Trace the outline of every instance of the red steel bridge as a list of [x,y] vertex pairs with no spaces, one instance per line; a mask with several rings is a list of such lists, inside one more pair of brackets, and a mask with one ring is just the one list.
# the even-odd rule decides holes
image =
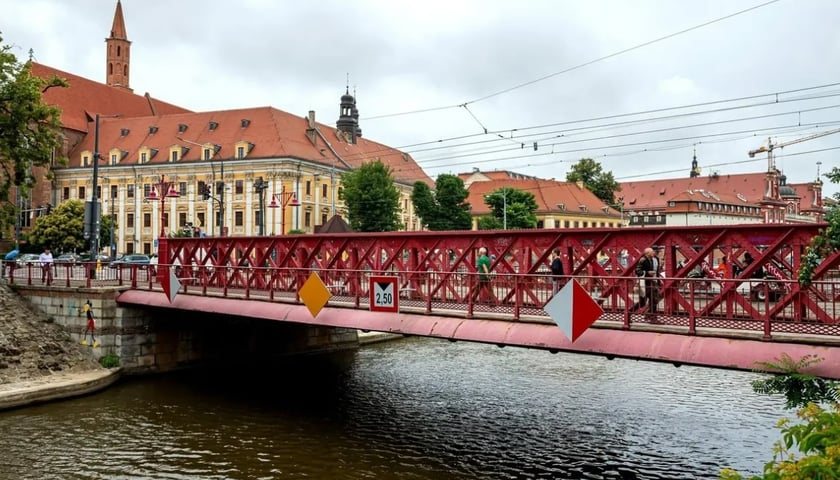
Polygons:
[[[123,303],[244,315],[284,321],[375,330],[559,350],[575,350],[691,362],[698,355],[733,356],[716,359],[717,364],[749,368],[754,360],[745,361],[732,339],[750,340],[760,344],[783,343],[790,356],[815,350],[799,350],[801,345],[818,346],[817,354],[832,357],[833,376],[840,376],[840,328],[837,318],[840,289],[840,252],[827,257],[816,268],[812,285],[801,286],[796,277],[807,246],[823,225],[764,224],[760,225],[605,229],[362,233],[245,237],[173,238],[160,240],[158,267],[104,268],[92,276],[85,267],[58,266],[57,286],[123,284],[132,287],[117,299]],[[593,329],[571,346],[542,308],[553,295],[549,273],[550,253],[557,247],[561,251],[567,276],[579,282],[601,305],[605,311]],[[656,247],[665,270],[656,316],[630,310],[641,291],[634,269],[646,247]],[[381,275],[397,276],[400,299],[399,314],[369,312],[369,277]],[[303,305],[298,290],[315,270],[333,295],[315,319]],[[476,260],[479,247],[486,247],[492,260],[494,305],[472,300],[477,287]],[[172,305],[162,292],[159,279],[174,269],[183,286]],[[709,278],[713,265],[723,257],[729,258],[729,276]],[[647,332],[649,337],[635,348],[628,339],[631,332]],[[755,260],[746,265],[747,253]],[[703,338],[702,346],[692,339]]]

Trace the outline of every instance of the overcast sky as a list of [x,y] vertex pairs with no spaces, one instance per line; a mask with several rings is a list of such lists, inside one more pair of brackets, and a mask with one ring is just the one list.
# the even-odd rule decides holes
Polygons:
[[[135,90],[196,111],[271,106],[301,116],[314,109],[318,120],[334,126],[349,72],[351,90],[355,89],[364,137],[410,152],[430,176],[481,169],[506,169],[547,178],[564,179],[571,164],[583,157],[595,158],[620,181],[687,177],[695,148],[703,175],[767,171],[765,153],[750,161],[747,152],[771,141],[778,144],[840,127],[840,0],[781,0],[723,19],[769,0],[468,1],[328,0],[299,2],[264,0],[123,0],[123,8],[131,52],[131,85]],[[105,80],[105,39],[109,33],[117,0],[0,0],[2,38],[22,60],[32,48],[36,61],[98,81]],[[792,183],[813,181],[818,173],[840,164],[840,132],[779,149],[776,162]],[[632,116],[597,118],[746,97],[754,98]],[[826,184],[826,193],[838,192],[838,186]],[[433,108],[430,112],[391,115]]]

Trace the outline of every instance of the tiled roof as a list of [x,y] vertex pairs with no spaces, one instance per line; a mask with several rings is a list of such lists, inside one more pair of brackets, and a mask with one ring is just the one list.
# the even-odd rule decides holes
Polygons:
[[700,201],[711,202],[734,205],[744,205],[757,206],[759,203],[751,202],[743,195],[735,193],[714,192],[705,190],[694,190],[691,189],[679,192],[675,195],[667,199],[666,202],[673,201],[677,202],[686,201]]
[[[420,179],[431,186],[435,184],[409,155],[366,138],[358,138],[356,144],[352,144],[339,137],[335,128],[317,123],[321,135],[307,136],[309,120],[271,107],[257,107],[231,110],[136,117],[104,118],[100,120],[100,149],[102,166],[108,165],[108,151],[115,148],[128,152],[119,164],[138,164],[140,148],[148,147],[160,151],[147,163],[154,164],[169,164],[169,148],[178,145],[189,149],[177,164],[203,161],[201,145],[214,144],[221,147],[212,159],[235,161],[235,143],[248,142],[254,145],[245,158],[249,160],[287,158],[305,160],[340,169],[357,168],[366,162],[378,159],[390,168],[395,179],[409,185]],[[80,166],[81,151],[93,151],[93,135],[88,135],[70,153],[70,168]],[[156,127],[154,133],[150,127]]]
[[[540,179],[529,179],[511,180],[506,179],[473,182],[468,189],[469,193],[468,201],[472,206],[472,214],[477,215],[484,215],[490,213],[490,208],[484,203],[484,197],[494,191],[504,187],[517,189],[533,193],[538,207],[536,213],[543,214],[562,211],[560,205],[564,205],[566,213],[580,215],[607,215],[619,217],[621,213],[612,209],[603,210],[607,206],[589,190],[574,183]],[[585,210],[580,207],[585,206]]]
[[70,86],[66,88],[49,88],[43,95],[44,103],[58,106],[62,109],[61,122],[65,128],[82,132],[87,132],[89,121],[95,114],[108,115],[118,115],[129,117],[189,112],[189,110],[155,99],[147,94],[145,96],[132,93],[125,89],[113,87],[44,65],[32,62],[32,74],[43,79],[55,75],[66,80]]
[[654,208],[660,208],[665,206],[669,200],[682,193],[690,190],[699,191],[713,192],[720,196],[735,196],[740,195],[752,204],[756,204],[764,197],[766,185],[766,173],[750,173],[748,174],[722,174],[714,176],[702,176],[691,178],[678,178],[631,182],[621,182],[621,191],[616,193],[616,197],[624,197],[625,209]]

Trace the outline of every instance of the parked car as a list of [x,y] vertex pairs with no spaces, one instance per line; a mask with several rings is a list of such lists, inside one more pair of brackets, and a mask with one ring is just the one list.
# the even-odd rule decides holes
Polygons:
[[140,254],[128,254],[130,255],[125,255],[115,260],[108,265],[112,268],[122,268],[134,265],[148,266],[150,263],[150,258],[148,255]]
[[79,258],[74,254],[62,254],[55,258],[54,261],[56,263],[75,263],[79,261]]
[[28,264],[39,264],[39,254],[23,254],[19,256],[15,260],[18,265],[22,267]]

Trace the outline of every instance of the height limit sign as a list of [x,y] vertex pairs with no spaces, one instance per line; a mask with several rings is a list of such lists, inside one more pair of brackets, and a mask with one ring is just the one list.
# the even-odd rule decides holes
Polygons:
[[379,277],[370,277],[369,292],[370,290],[370,311],[392,312],[394,313],[398,312],[398,296],[397,277],[389,276],[383,276]]

